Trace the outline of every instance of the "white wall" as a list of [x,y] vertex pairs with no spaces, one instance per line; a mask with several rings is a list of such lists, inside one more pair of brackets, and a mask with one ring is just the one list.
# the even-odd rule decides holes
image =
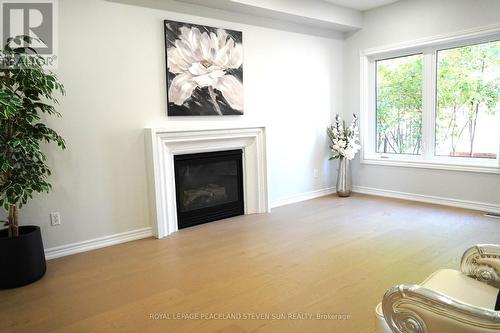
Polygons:
[[[495,0],[404,0],[394,4],[365,12],[363,29],[350,35],[346,40],[344,58],[345,70],[345,116],[359,112],[360,105],[359,52],[364,49],[402,42],[494,24],[500,22],[500,2]],[[395,167],[360,165],[357,159],[353,164],[353,180],[356,185],[380,189],[404,192],[500,205],[500,175]]]
[[[59,4],[59,66],[57,71],[67,90],[67,96],[61,99],[60,111],[64,114],[63,119],[51,119],[50,123],[67,141],[68,149],[62,152],[51,146],[46,149],[53,172],[51,179],[53,190],[49,195],[40,195],[21,211],[22,223],[41,225],[45,248],[76,242],[150,226],[148,204],[144,127],[188,126],[195,123],[222,122],[262,123],[268,126],[268,152],[271,202],[303,193],[332,186],[334,177],[331,165],[326,158],[327,152],[325,128],[329,123],[332,111],[341,109],[343,75],[342,70],[343,41],[314,36],[175,13],[97,0],[61,0]],[[244,77],[246,108],[243,117],[167,118],[165,111],[166,100],[163,19],[171,19],[239,30],[244,32]],[[49,214],[53,211],[61,211],[62,226],[49,227]],[[313,168],[319,168],[319,178],[313,178]]]

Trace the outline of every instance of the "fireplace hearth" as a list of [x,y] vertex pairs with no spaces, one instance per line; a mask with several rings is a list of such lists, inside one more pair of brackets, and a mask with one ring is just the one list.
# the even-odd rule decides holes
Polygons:
[[179,229],[244,214],[243,184],[242,149],[234,150],[178,155],[174,155],[174,169],[178,225]]

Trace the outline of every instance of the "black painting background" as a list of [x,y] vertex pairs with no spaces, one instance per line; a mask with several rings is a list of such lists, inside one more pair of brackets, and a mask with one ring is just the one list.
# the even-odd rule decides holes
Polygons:
[[[168,65],[166,66],[167,76],[167,92],[168,116],[183,116],[206,115],[218,115],[210,98],[207,87],[203,88],[198,87],[194,90],[192,95],[180,106],[168,101],[168,90],[172,81],[176,75],[168,71]],[[195,27],[199,29],[201,33],[206,32],[215,32],[219,29],[214,27],[164,20],[165,30],[165,55],[167,49],[174,46],[175,40],[179,39],[181,27],[185,26],[189,28]],[[216,95],[216,99],[223,115],[242,115],[243,111],[236,110],[230,107],[220,91],[213,89]],[[231,69],[224,71],[229,75],[233,75],[243,83],[243,65],[236,69]],[[236,43],[242,43],[242,32],[232,30],[224,29],[228,35],[232,37]]]

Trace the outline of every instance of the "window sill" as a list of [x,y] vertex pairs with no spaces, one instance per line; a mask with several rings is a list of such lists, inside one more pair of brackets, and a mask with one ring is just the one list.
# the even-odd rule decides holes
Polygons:
[[388,159],[375,157],[371,158],[361,157],[360,162],[362,164],[375,165],[399,167],[430,169],[453,171],[470,172],[479,173],[500,174],[500,168],[492,163],[491,165],[482,165],[470,163],[458,163],[438,161],[409,160],[399,159]]

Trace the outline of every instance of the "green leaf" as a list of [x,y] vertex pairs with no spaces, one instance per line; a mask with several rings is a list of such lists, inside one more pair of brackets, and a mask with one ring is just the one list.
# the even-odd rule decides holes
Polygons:
[[53,73],[46,71],[42,66],[41,58],[29,44],[39,40],[28,36],[16,36],[7,40],[7,44],[0,52],[0,58],[8,57],[15,60],[16,64],[0,70],[0,206],[7,210],[13,205],[21,207],[33,197],[34,193],[47,192],[51,189],[48,179],[51,173],[42,150],[41,142],[55,143],[61,148],[65,149],[65,141],[60,135],[41,121],[41,114],[60,116],[60,112],[54,107],[57,103],[56,93],[65,94],[64,87]]

